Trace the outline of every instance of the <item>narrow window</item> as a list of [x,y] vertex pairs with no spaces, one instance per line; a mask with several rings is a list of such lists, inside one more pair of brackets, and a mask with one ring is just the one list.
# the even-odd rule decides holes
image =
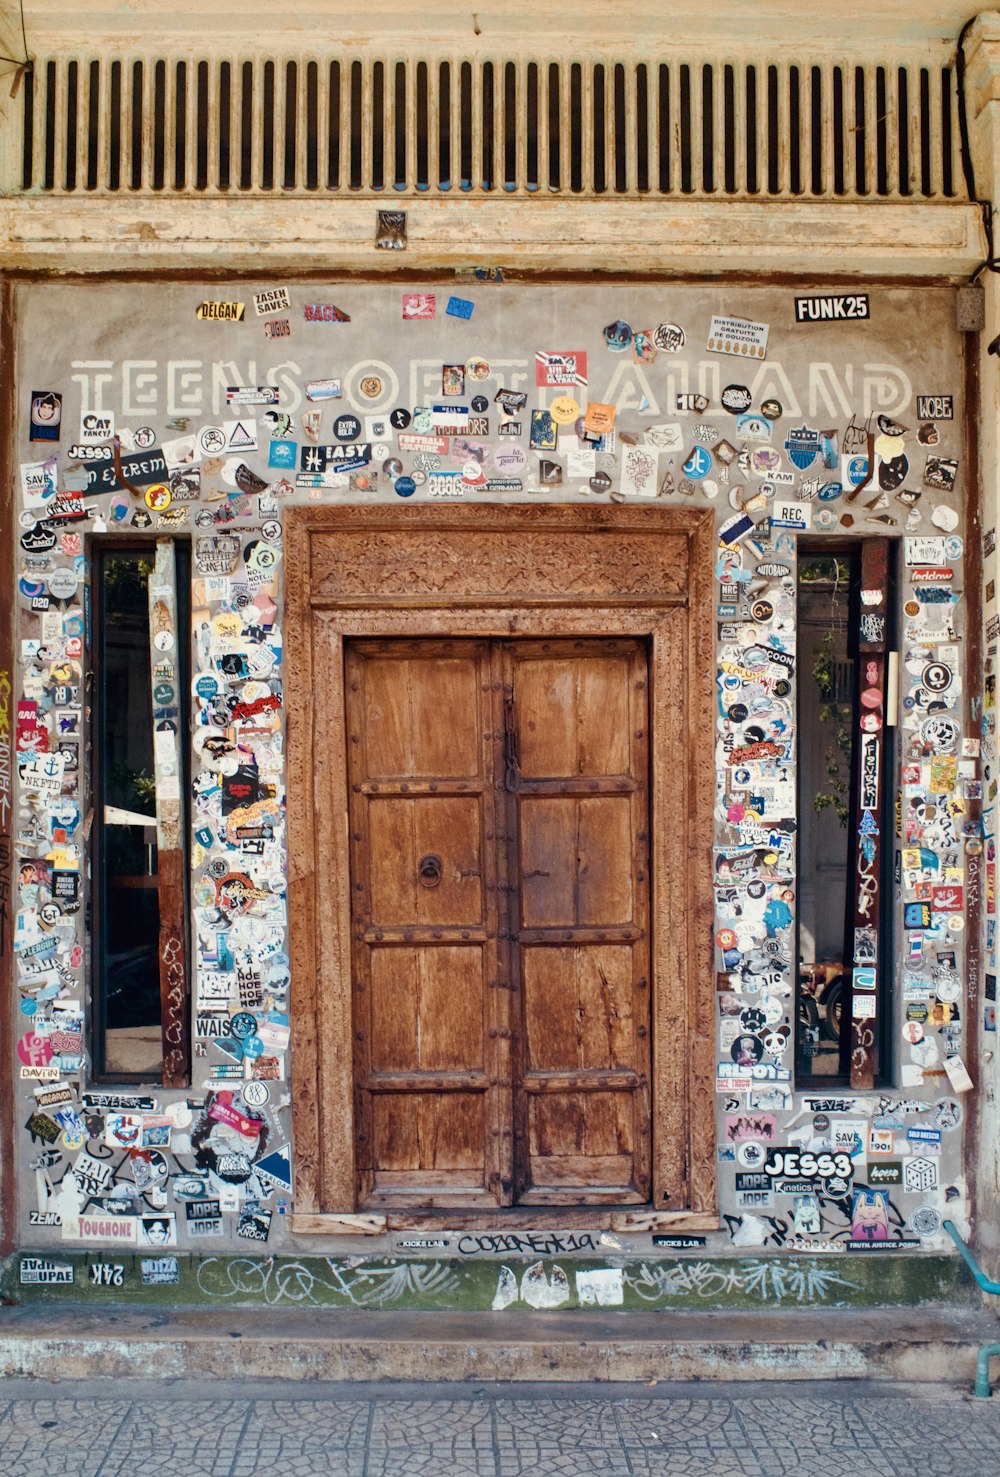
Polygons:
[[186,828],[186,706],[189,615],[186,548],[174,547],[176,569],[157,556],[156,543],[94,545],[93,733],[94,853],[92,884],[92,928],[95,1000],[94,1068],[97,1079],[183,1084],[187,1073],[187,954],[183,921],[185,914],[183,840]]
[[892,888],[894,768],[893,719],[887,700],[887,669],[892,607],[888,541],[871,539],[864,545],[800,558],[798,606],[798,930],[797,1075],[799,1082],[870,1086],[886,1073],[892,934],[889,912]]

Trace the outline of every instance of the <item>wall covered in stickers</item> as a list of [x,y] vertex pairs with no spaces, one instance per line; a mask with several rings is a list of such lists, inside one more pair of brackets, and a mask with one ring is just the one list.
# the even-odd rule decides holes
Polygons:
[[[237,283],[17,287],[17,669],[11,678],[16,760],[11,799],[20,1245],[46,1255],[92,1245],[223,1251],[318,1249],[291,1235],[296,1153],[292,1129],[283,670],[283,512],[293,504],[422,501],[622,502],[714,509],[718,524],[716,717],[717,795],[716,834],[703,837],[715,874],[719,1227],[692,1245],[812,1251],[943,1248],[942,1218],[969,1224],[963,1135],[983,1024],[993,1030],[992,1004],[980,1000],[980,969],[994,973],[994,847],[979,818],[983,768],[994,756],[993,710],[963,666],[967,625],[963,573],[972,496],[965,438],[962,346],[949,289],[842,291],[715,284],[520,285],[475,273],[447,283]],[[141,536],[190,548],[189,564],[160,553],[150,579],[162,595],[151,623],[151,682],[162,698],[155,753],[159,849],[183,855],[191,998],[160,1083],[92,1079],[90,851],[94,754],[94,550]],[[861,809],[851,820],[856,871],[851,1052],[836,1086],[796,1085],[796,813],[797,566],[803,539],[813,560],[847,540],[860,549],[859,664],[863,711]],[[445,1228],[432,1242],[393,1233],[365,1243],[375,1254],[427,1247],[493,1257],[512,1248]],[[191,755],[181,753],[172,708],[190,705]],[[648,1253],[649,1235],[614,1237],[620,1255]],[[607,1257],[608,1240],[589,1232],[573,1251]],[[160,953],[164,978],[179,946],[176,930]]]

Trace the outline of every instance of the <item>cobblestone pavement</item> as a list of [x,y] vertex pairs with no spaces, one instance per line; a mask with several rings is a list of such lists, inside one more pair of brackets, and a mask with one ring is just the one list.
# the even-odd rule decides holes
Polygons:
[[1000,1400],[973,1400],[966,1390],[936,1386],[876,1386],[861,1383],[756,1385],[570,1386],[365,1386],[241,1385],[235,1382],[211,1390],[183,1385],[9,1382],[0,1386],[0,1474],[4,1477],[350,1477],[656,1477],[938,1477],[996,1477],[1000,1470]]

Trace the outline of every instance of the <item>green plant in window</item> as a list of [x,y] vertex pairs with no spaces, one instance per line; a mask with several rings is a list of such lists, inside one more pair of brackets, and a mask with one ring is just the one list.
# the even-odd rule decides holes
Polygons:
[[813,798],[813,808],[818,815],[829,809],[834,810],[842,827],[846,828],[849,820],[850,772],[852,745],[850,705],[836,701],[834,650],[834,633],[828,630],[819,640],[811,673],[820,695],[819,722],[830,727],[825,753],[826,788],[818,791]]
[[156,792],[155,777],[143,770],[131,770],[123,762],[112,766],[110,778],[113,793],[119,796],[128,798],[129,803],[125,808],[134,808],[140,813],[149,813],[152,819],[155,815],[155,806]]

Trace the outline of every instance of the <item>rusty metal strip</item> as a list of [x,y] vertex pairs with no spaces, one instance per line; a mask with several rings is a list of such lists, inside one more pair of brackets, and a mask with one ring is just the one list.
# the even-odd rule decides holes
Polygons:
[[143,493],[142,489],[126,479],[123,472],[121,456],[121,444],[120,439],[116,434],[112,439],[112,446],[113,462],[118,482],[136,498],[141,501],[143,500]]

